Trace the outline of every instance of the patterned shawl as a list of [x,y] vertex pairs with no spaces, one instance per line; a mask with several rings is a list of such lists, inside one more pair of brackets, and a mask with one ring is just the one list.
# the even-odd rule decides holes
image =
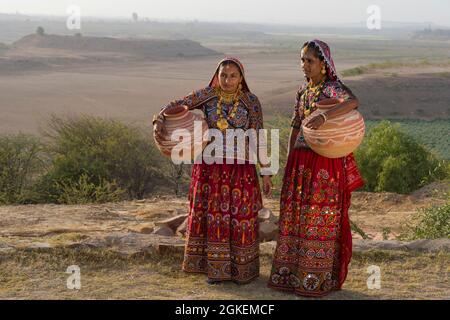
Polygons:
[[334,81],[338,81],[341,83],[343,83],[337,73],[334,62],[332,58],[330,49],[328,45],[324,42],[320,40],[316,39],[307,42],[307,44],[311,43],[315,45],[320,51],[324,59],[327,66],[328,72],[328,76],[329,80]]

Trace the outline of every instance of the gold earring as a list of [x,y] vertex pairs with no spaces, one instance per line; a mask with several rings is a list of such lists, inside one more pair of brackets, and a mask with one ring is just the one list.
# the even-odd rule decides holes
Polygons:
[[321,72],[324,76],[326,74],[326,70],[324,66],[321,71]]

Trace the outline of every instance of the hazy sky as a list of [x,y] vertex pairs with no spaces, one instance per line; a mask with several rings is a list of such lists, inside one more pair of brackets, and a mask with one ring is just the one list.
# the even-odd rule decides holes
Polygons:
[[347,23],[366,21],[368,17],[366,11],[369,5],[378,5],[381,9],[381,19],[388,21],[415,22],[433,22],[441,25],[450,26],[450,0],[444,0],[315,0],[225,0],[221,1],[203,0],[0,0],[0,12],[5,13],[41,14],[58,15],[66,15],[66,8],[70,5],[78,5],[82,11],[82,15],[105,17],[130,17],[132,12],[137,12],[142,17],[165,20],[189,20],[258,23],[305,24],[311,23],[322,24]]

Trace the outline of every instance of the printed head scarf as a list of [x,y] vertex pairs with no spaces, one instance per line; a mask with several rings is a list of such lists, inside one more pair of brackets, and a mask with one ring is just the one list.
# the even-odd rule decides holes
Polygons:
[[214,88],[218,88],[220,87],[219,80],[219,70],[222,63],[230,61],[236,64],[240,70],[241,74],[243,78],[241,83],[242,85],[242,91],[245,92],[250,92],[250,90],[247,84],[245,77],[244,68],[241,62],[236,58],[230,57],[226,57],[219,62],[214,75],[209,85],[210,87]]
[[328,74],[328,78],[332,81],[338,81],[342,83],[342,81],[338,75],[335,67],[334,62],[331,56],[331,52],[329,46],[324,42],[320,40],[316,39],[314,39],[314,40],[306,42],[305,45],[308,45],[312,43],[316,48],[318,48],[323,57],[325,62],[327,66]]

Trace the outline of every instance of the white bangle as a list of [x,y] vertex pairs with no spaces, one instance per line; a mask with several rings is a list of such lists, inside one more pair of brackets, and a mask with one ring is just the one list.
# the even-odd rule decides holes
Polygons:
[[321,115],[319,116],[322,116],[324,120],[324,124],[327,120],[327,117],[324,112],[319,114]]

